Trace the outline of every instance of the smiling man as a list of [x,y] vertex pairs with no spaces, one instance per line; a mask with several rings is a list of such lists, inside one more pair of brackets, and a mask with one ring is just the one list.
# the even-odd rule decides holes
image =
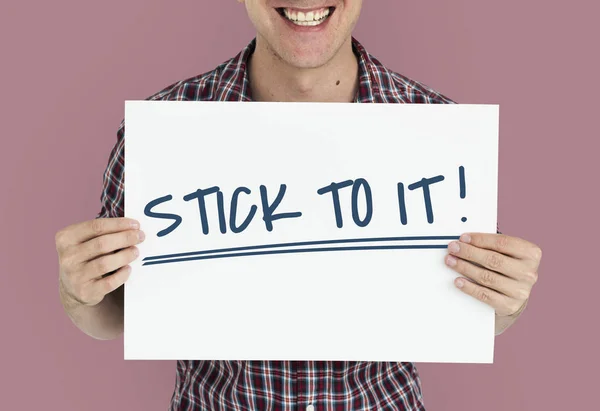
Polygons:
[[[452,104],[451,100],[424,85],[386,68],[361,45],[351,34],[360,14],[362,0],[243,0],[257,36],[237,55],[209,72],[173,84],[148,98],[152,100],[278,101]],[[192,361],[182,360],[177,363],[176,383],[170,410],[324,410],[425,410],[419,377],[414,364],[393,362],[309,361]],[[116,339],[123,331],[123,285],[130,274],[129,264],[139,256],[135,245],[143,241],[144,235],[139,223],[123,218],[125,125],[122,121],[105,173],[101,211],[96,219],[72,225],[57,233],[56,242],[60,266],[60,297],[67,314],[82,331],[97,339]],[[449,245],[445,262],[462,275],[455,279],[456,286],[468,294],[494,307],[496,314],[496,334],[500,334],[515,321],[524,308],[537,277],[541,254],[539,247],[525,240],[501,234],[466,233]],[[300,329],[297,338],[306,338]]]

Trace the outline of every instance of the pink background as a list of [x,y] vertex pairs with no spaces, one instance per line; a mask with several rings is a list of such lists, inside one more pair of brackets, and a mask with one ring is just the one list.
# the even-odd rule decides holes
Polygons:
[[[67,224],[93,218],[98,210],[102,174],[121,119],[124,99],[143,99],[170,83],[206,71],[238,52],[254,35],[243,6],[232,0],[209,1],[109,0],[91,2],[59,0],[3,2],[0,17],[2,116],[0,224],[4,235],[0,237],[0,318],[1,322],[0,409],[103,410],[166,410],[174,385],[174,362],[124,362],[122,341],[95,341],[77,330],[63,313],[57,294],[57,261],[54,246],[54,232]],[[528,1],[433,0],[429,1],[365,1],[362,17],[355,34],[369,50],[391,68],[423,82],[461,103],[499,103],[501,107],[499,221],[502,231],[537,243],[545,250],[538,283],[527,311],[515,326],[497,339],[495,365],[419,364],[428,410],[556,410],[591,409],[597,398],[599,273],[595,260],[594,225],[598,230],[598,108],[599,104],[598,7],[594,2],[580,0],[568,2]]]

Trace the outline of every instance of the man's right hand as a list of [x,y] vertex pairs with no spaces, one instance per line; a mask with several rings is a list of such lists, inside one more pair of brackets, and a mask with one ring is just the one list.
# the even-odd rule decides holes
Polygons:
[[56,235],[56,246],[58,254],[60,270],[59,275],[60,286],[64,296],[81,305],[91,306],[99,304],[105,296],[124,284],[130,273],[129,264],[136,259],[139,254],[136,245],[143,241],[144,237],[137,221],[126,218],[99,218],[69,226],[59,231]]

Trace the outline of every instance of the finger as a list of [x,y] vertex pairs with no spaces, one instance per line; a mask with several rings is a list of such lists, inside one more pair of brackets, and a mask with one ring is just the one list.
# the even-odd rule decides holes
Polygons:
[[446,264],[451,267],[457,272],[485,287],[489,288],[507,296],[512,298],[526,300],[530,294],[527,286],[515,280],[501,274],[473,264],[449,254],[446,258]]
[[58,250],[82,243],[96,237],[107,234],[134,229],[139,229],[139,223],[135,220],[127,218],[98,218],[96,219],[75,224],[67,227],[59,231],[56,235],[56,245]]
[[140,230],[129,230],[116,233],[108,234],[89,240],[82,244],[77,251],[77,262],[87,262],[100,256],[141,243],[145,237],[144,233]]
[[87,281],[101,277],[103,275],[110,273],[119,269],[134,261],[138,257],[139,253],[137,247],[133,246],[115,253],[102,256],[88,262],[84,267],[82,280]]
[[539,260],[541,257],[541,249],[534,244],[521,238],[513,237],[504,234],[488,233],[465,233],[459,238],[462,242],[471,244],[476,247],[495,251],[502,254],[514,257],[514,258],[530,260],[530,259]]
[[455,284],[461,291],[494,308],[497,314],[503,316],[510,315],[519,309],[521,304],[518,300],[508,297],[488,288],[482,286],[465,278],[460,277],[455,280]]
[[129,277],[131,272],[131,268],[128,264],[127,266],[122,267],[114,273],[112,274],[96,280],[94,280],[94,287],[104,296],[114,291],[125,283]]
[[518,280],[524,278],[526,274],[529,270],[522,260],[518,260],[508,256],[486,249],[479,248],[467,243],[454,241],[449,244],[448,249],[449,253],[460,258],[480,265],[485,268],[505,275]]

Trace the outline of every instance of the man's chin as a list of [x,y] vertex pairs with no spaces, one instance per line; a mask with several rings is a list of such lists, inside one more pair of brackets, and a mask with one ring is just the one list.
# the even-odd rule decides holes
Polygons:
[[304,69],[317,68],[326,64],[332,57],[328,51],[329,50],[321,50],[314,48],[308,48],[304,47],[292,48],[285,48],[280,54],[283,60],[291,66]]

